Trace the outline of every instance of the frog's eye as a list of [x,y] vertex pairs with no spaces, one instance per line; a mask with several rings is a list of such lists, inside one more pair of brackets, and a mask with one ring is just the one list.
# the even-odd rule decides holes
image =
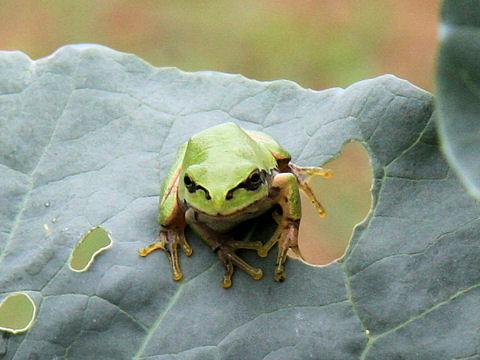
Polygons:
[[226,196],[226,200],[231,200],[234,196],[235,190],[242,188],[250,191],[254,191],[258,189],[261,185],[265,183],[266,177],[266,172],[256,169],[249,175],[247,179],[232,189],[227,192]]
[[190,193],[192,193],[196,191],[196,187],[195,182],[189,177],[191,176],[185,175],[184,178],[184,183],[187,189]]
[[245,188],[248,190],[254,190],[258,189],[263,182],[264,181],[264,177],[261,172],[257,169],[251,173],[245,182]]
[[186,175],[185,175],[183,180],[186,187],[189,192],[192,193],[196,192],[199,189],[203,190],[205,192],[205,196],[207,200],[211,200],[211,197],[207,189],[200,185],[198,185],[192,180],[190,176]]

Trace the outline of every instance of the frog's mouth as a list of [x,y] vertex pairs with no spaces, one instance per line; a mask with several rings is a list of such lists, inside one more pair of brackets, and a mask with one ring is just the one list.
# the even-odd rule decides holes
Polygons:
[[271,198],[267,197],[255,201],[243,207],[238,208],[234,210],[222,212],[223,211],[217,211],[213,213],[198,209],[191,204],[189,204],[185,199],[183,205],[185,209],[185,212],[190,209],[194,211],[196,218],[200,215],[210,220],[220,219],[230,219],[235,217],[239,215],[243,215],[241,217],[249,218],[260,215],[267,210],[272,207],[272,203]]

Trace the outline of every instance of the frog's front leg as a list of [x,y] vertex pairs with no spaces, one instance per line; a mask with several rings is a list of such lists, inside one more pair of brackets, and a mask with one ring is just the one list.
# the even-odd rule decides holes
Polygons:
[[318,200],[314,194],[310,186],[306,180],[311,176],[321,176],[327,178],[331,177],[333,173],[330,169],[326,169],[319,167],[301,167],[289,162],[288,167],[293,175],[294,174],[297,179],[298,183],[300,187],[308,197],[320,216],[324,217],[328,214],[325,209]]
[[274,274],[274,280],[279,281],[284,280],[286,276],[284,268],[284,264],[287,257],[287,253],[290,248],[298,249],[298,232],[301,215],[301,206],[298,183],[294,174],[290,173],[280,173],[275,176],[272,185],[272,193],[273,199],[281,208],[281,213],[275,213],[274,218],[278,225],[277,229],[271,238],[258,252],[259,256],[266,257],[269,251],[274,245],[278,243],[278,252],[276,262],[276,266]]
[[249,274],[253,279],[258,280],[263,277],[263,272],[261,269],[253,267],[247,263],[234,252],[239,249],[249,249],[258,250],[262,248],[263,244],[259,241],[254,242],[242,241],[234,241],[231,236],[227,234],[223,234],[213,230],[203,223],[198,221],[195,216],[195,211],[192,209],[188,209],[185,215],[187,223],[212,249],[218,256],[221,261],[224,265],[226,270],[223,277],[221,284],[224,288],[229,288],[233,284],[231,279],[234,272],[234,266],[236,266]]
[[184,232],[186,225],[184,214],[179,211],[174,215],[176,215],[168,224],[163,225],[155,242],[143,248],[138,251],[141,256],[146,256],[157,249],[161,249],[165,251],[170,262],[172,274],[172,278],[175,280],[180,280],[183,276],[179,263],[178,245],[179,247],[180,245],[187,257],[191,255],[193,251],[185,237]]
[[186,149],[187,142],[179,148],[174,162],[170,168],[162,184],[160,193],[159,214],[158,221],[162,227],[158,236],[155,242],[143,248],[138,251],[141,256],[146,256],[157,249],[161,249],[165,251],[169,260],[171,265],[172,277],[175,280],[180,280],[183,276],[179,263],[178,246],[181,246],[184,252],[187,256],[191,255],[193,251],[186,239],[184,233],[186,225],[184,210],[179,206],[178,197],[178,188],[179,178]]

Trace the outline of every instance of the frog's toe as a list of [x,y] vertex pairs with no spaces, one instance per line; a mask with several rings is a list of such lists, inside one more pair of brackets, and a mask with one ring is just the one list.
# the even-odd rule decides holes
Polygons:
[[280,282],[286,279],[286,274],[283,265],[279,265],[275,270],[274,276],[274,280],[278,282]]
[[223,288],[230,288],[232,285],[232,280],[231,280],[234,270],[233,264],[230,262],[226,262],[228,263],[225,263],[226,270],[223,277],[221,284]]
[[193,249],[187,241],[185,237],[186,236],[183,236],[180,242],[182,247],[182,249],[186,256],[191,256],[193,252]]
[[263,248],[261,250],[260,248],[257,252],[258,256],[263,257],[267,257],[268,255],[268,250]]
[[169,259],[171,267],[172,277],[173,280],[177,281],[182,279],[183,277],[183,273],[180,268],[178,256],[178,251],[177,253],[176,248],[174,252],[167,251],[167,255]]
[[165,250],[165,243],[159,239],[157,241],[153,243],[148,245],[145,247],[138,250],[139,255],[143,257],[147,256],[147,255],[156,250],[159,249]]
[[178,271],[173,271],[173,268],[172,270],[172,279],[176,281],[178,281],[182,279],[183,278],[183,274],[181,270],[179,268]]
[[177,281],[183,278],[183,274],[180,268],[178,250],[178,243],[176,242],[168,242],[165,250],[170,262],[172,275],[172,278]]
[[222,287],[225,288],[230,288],[232,285],[231,276],[229,277],[224,275],[224,277],[221,283]]
[[263,273],[262,269],[253,267],[247,263],[237,255],[232,253],[231,258],[232,262],[238,267],[243,270],[248,274],[255,280],[259,280],[263,277]]
[[256,268],[254,268],[252,272],[249,274],[251,275],[253,279],[258,280],[262,279],[263,275],[263,273],[262,269]]

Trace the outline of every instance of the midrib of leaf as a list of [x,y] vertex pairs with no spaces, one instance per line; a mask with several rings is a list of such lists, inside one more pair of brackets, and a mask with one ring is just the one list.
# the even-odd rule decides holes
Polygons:
[[188,282],[180,283],[180,284],[176,292],[172,297],[165,308],[160,314],[148,332],[144,340],[141,344],[138,351],[132,358],[132,360],[139,360],[141,357],[145,349],[153,335],[155,334],[156,330],[162,322],[164,318],[177,301],[180,296],[183,292],[184,288]]

